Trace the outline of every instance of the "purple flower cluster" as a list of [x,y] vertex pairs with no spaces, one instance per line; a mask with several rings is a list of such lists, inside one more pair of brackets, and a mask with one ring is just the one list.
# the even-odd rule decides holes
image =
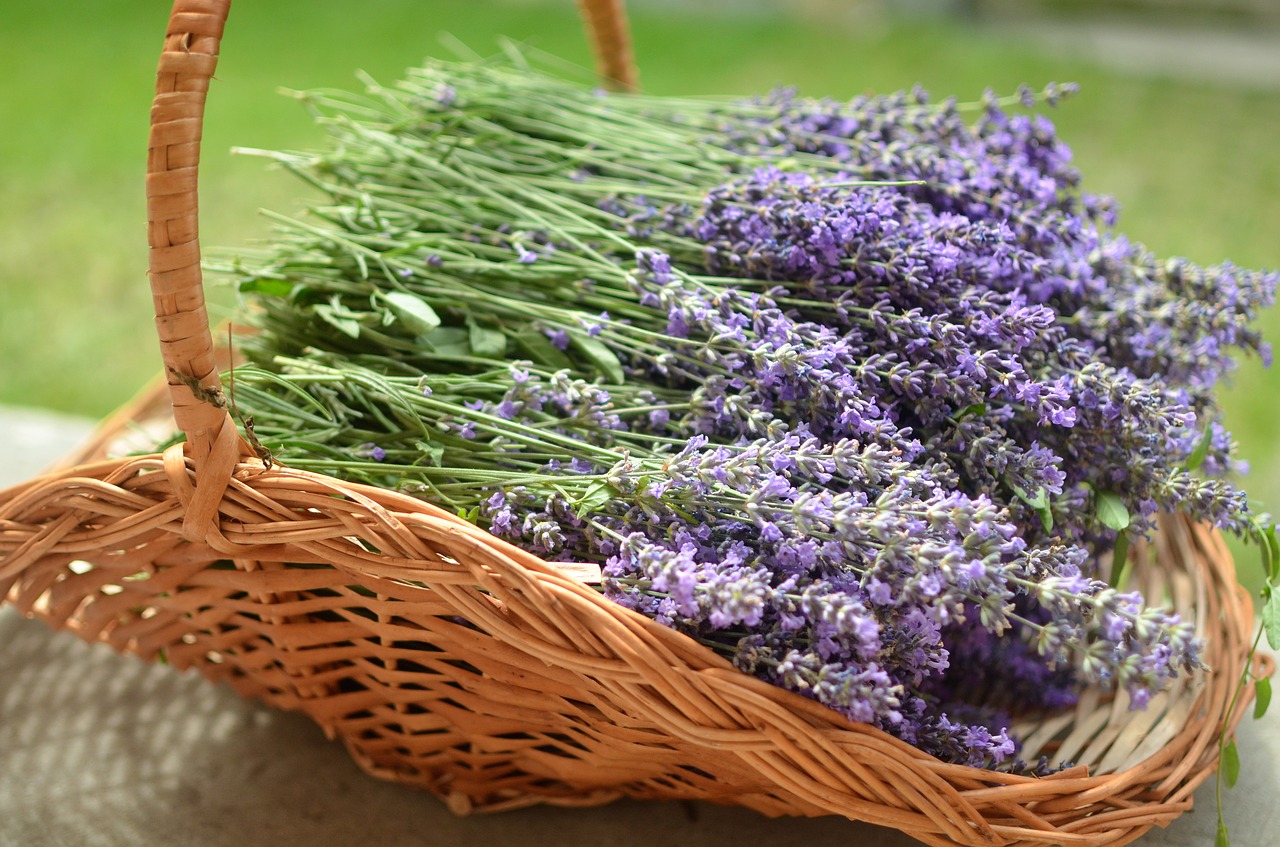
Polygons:
[[[863,356],[859,347],[832,327],[788,315],[768,295],[728,288],[710,289],[672,271],[667,254],[641,250],[631,282],[640,302],[663,313],[666,355],[633,361],[635,368],[647,370],[652,377],[697,382],[693,395],[695,418],[687,422],[692,431],[728,438],[749,437],[765,432],[770,422],[802,423],[819,438],[877,437],[893,429],[874,391],[876,381],[897,379],[890,362]],[[916,456],[921,448],[906,432],[897,446]]]
[[[1207,471],[1227,470],[1232,442],[1215,421],[1210,389],[1230,367],[1236,348],[1269,354],[1250,323],[1273,300],[1277,277],[1225,267],[1207,270],[1179,261],[1162,265],[1124,240],[1100,235],[1099,224],[1112,221],[1105,201],[1079,196],[1069,153],[1043,119],[1011,118],[992,106],[972,130],[950,109],[926,110],[883,100],[874,105],[781,116],[761,144],[831,155],[863,179],[919,179],[913,186],[851,185],[848,174],[826,179],[767,167],[712,192],[679,232],[704,245],[704,271],[730,279],[767,281],[763,291],[713,290],[673,274],[666,256],[641,253],[635,282],[642,301],[667,313],[667,331],[686,362],[714,365],[694,393],[708,405],[694,428],[729,438],[761,432],[761,414],[801,421],[822,439],[859,438],[900,449],[908,460],[932,456],[936,484],[993,500],[1011,515],[1019,539],[1042,542],[1058,561],[1025,586],[1029,615],[1015,615],[1022,638],[991,638],[1007,621],[989,609],[957,612],[946,643],[964,667],[988,668],[996,677],[1020,671],[1008,701],[1049,706],[1068,697],[1061,669],[1070,665],[1068,625],[1079,612],[1065,597],[1087,596],[1104,636],[1093,641],[1082,669],[1087,678],[1108,680],[1108,662],[1143,668],[1144,685],[1130,687],[1139,704],[1181,665],[1198,663],[1186,625],[1167,619],[1178,660],[1164,665],[1136,656],[1126,638],[1142,603],[1093,579],[1084,551],[1105,552],[1116,532],[1090,519],[1101,491],[1130,504],[1134,529],[1148,530],[1157,511],[1179,509],[1237,530],[1248,520],[1244,494],[1220,479],[1197,477],[1181,469],[1211,421]],[[767,673],[784,684],[803,689],[791,666]],[[894,581],[895,596],[933,602]],[[769,639],[753,637],[753,658]],[[1000,686],[982,685],[988,703]]]
[[[359,187],[362,209],[325,217],[343,233],[328,239],[309,227],[290,255],[262,275],[276,292],[290,280],[290,309],[274,308],[261,321],[289,356],[359,353],[294,390],[310,392],[335,420],[324,422],[325,457],[341,452],[370,464],[369,472],[418,486],[510,541],[546,557],[601,563],[606,595],[719,651],[744,670],[863,721],[941,758],[982,767],[1049,769],[1017,762],[1017,740],[1009,735],[1009,713],[1067,705],[1083,681],[1127,690],[1141,705],[1175,675],[1201,668],[1191,626],[1112,584],[1099,569],[1121,534],[1146,532],[1163,509],[1241,529],[1251,520],[1243,494],[1222,476],[1235,468],[1231,436],[1218,424],[1212,389],[1241,350],[1268,356],[1252,319],[1274,299],[1277,276],[1225,266],[1162,262],[1113,233],[1109,201],[1082,193],[1069,151],[1045,118],[1006,110],[988,96],[974,121],[952,102],[932,105],[921,91],[846,102],[813,102],[786,92],[738,108],[675,117],[663,129],[629,135],[616,151],[575,135],[579,121],[483,112],[467,136],[470,104],[493,101],[483,68],[446,83],[427,76],[424,104],[398,102],[391,130],[351,136],[351,145],[396,141],[373,164],[329,169],[335,203]],[[610,99],[565,97],[584,122],[610,108],[640,108]],[[381,209],[374,189],[388,173],[410,174]],[[491,139],[533,138],[521,157]],[[401,221],[403,243],[381,236],[387,220]],[[423,108],[422,123],[402,120],[404,108]],[[1020,95],[1051,102],[1068,89]],[[395,303],[389,313],[369,313],[369,304]]]
[[[642,249],[632,282],[641,302],[664,314],[673,356],[649,362],[649,376],[694,382],[691,429],[729,440],[758,436],[781,418],[828,443],[851,438],[893,449],[940,488],[991,502],[1040,564],[990,594],[974,587],[968,597],[1030,598],[1028,613],[1012,616],[1019,638],[991,638],[1011,622],[991,606],[953,610],[935,564],[926,567],[929,592],[902,578],[891,581],[893,597],[929,610],[933,627],[954,617],[969,634],[945,642],[965,665],[1017,664],[1023,684],[1044,694],[1036,699],[1014,686],[1023,703],[1053,704],[1067,697],[1062,679],[1083,604],[1097,627],[1079,670],[1088,678],[1109,683],[1121,667],[1137,704],[1183,667],[1197,667],[1197,648],[1186,624],[1142,609],[1142,599],[1099,582],[1092,563],[1117,538],[1117,528],[1094,517],[1105,495],[1129,505],[1131,531],[1148,531],[1160,510],[1180,510],[1240,532],[1250,521],[1244,493],[1214,475],[1232,467],[1230,438],[1216,421],[1211,390],[1241,349],[1270,357],[1251,321],[1274,297],[1277,275],[1157,260],[1099,229],[1113,220],[1106,200],[1081,196],[1069,152],[1043,118],[1010,117],[991,104],[975,128],[964,126],[953,109],[914,109],[884,101],[815,113],[783,114],[756,144],[830,156],[849,166],[849,173],[826,177],[766,167],[710,192],[701,208],[642,209],[630,219],[656,220],[705,246],[699,271],[726,279],[724,286],[673,271],[669,255]],[[786,628],[750,635],[749,666],[784,685],[825,699],[822,667],[761,654]],[[890,703],[854,652],[844,652],[841,665],[861,703]],[[858,573],[860,591],[886,584],[858,564],[879,556],[846,540],[851,559],[823,564],[834,572]],[[1131,638],[1135,628],[1158,625],[1171,639],[1145,656]],[[1182,468],[1203,438],[1209,438],[1203,479]],[[612,571],[656,578],[646,560],[621,558]],[[727,554],[720,549],[692,571],[709,590],[719,583],[705,569]],[[919,179],[920,186],[852,185],[853,179]],[[891,679],[912,678],[910,662],[892,666]],[[670,621],[670,609],[650,600],[649,614]],[[766,521],[759,538],[766,544],[780,532]],[[813,524],[796,526],[802,538],[813,539]],[[937,561],[913,548],[916,563]]]
[[[1051,255],[1063,247],[1086,248],[1097,233],[1091,223],[1113,224],[1115,212],[1109,199],[1079,192],[1081,176],[1071,163],[1071,150],[1058,138],[1050,121],[1042,114],[1015,114],[1005,110],[991,93],[985,94],[983,113],[972,123],[952,99],[935,105],[921,89],[859,98],[847,103],[803,100],[787,90],[775,92],[763,102],[771,116],[759,122],[755,131],[730,130],[723,135],[741,148],[765,151],[814,153],[838,161],[861,180],[914,181],[903,193],[942,212],[951,212],[972,220],[1001,221],[1041,255]],[[1043,94],[1050,105],[1075,87],[1052,85]],[[1066,278],[1049,281],[1038,293],[1045,297],[1068,282]],[[1036,98],[1023,90],[1024,106]]]
[[[945,673],[959,655],[997,674],[994,662],[1007,657],[1020,673],[1017,687],[993,693],[1003,707],[1057,706],[1070,697],[1065,668],[1074,667],[1088,680],[1127,687],[1139,701],[1180,671],[1198,667],[1197,649],[1188,628],[1083,574],[1084,550],[1063,545],[1028,548],[1004,511],[984,496],[970,497],[938,482],[949,475],[943,464],[908,458],[895,447],[844,439],[826,442],[800,426],[750,441],[724,444],[698,434],[670,457],[624,458],[609,467],[583,461],[546,468],[553,473],[599,477],[608,490],[586,515],[561,487],[522,486],[492,494],[478,516],[496,533],[540,554],[604,562],[607,592],[619,602],[726,652],[744,670],[815,699],[857,721],[869,722],[945,758],[978,766],[1010,765],[1017,746],[997,717],[959,698],[965,686],[948,695]],[[565,397],[565,390],[523,376],[511,393]],[[571,402],[539,400],[537,409],[559,408],[569,424]],[[1027,640],[992,636],[1016,628]],[[1042,694],[1019,702],[1011,697],[1026,690]]]
[[[783,98],[783,116],[760,143],[834,156],[863,178],[916,177],[921,186],[850,186],[848,177],[823,178],[766,168],[712,192],[684,231],[705,246],[704,265],[713,275],[771,281],[773,301],[787,303],[792,332],[773,330],[780,346],[812,338],[812,321],[836,335],[835,352],[860,363],[861,390],[898,432],[910,432],[928,454],[946,454],[971,493],[986,493],[1024,513],[1020,526],[1033,534],[1042,512],[1060,524],[1059,536],[1098,546],[1112,537],[1069,517],[1090,511],[1096,491],[1113,491],[1133,507],[1136,529],[1147,530],[1157,509],[1183,508],[1234,530],[1244,527],[1244,495],[1219,481],[1203,482],[1188,499],[1178,470],[1210,431],[1206,468],[1215,473],[1230,469],[1231,440],[1216,422],[1211,391],[1240,349],[1271,357],[1252,323],[1257,311],[1275,301],[1276,276],[1222,266],[1205,270],[1181,260],[1160,263],[1128,242],[1100,234],[1101,202],[1079,196],[1069,154],[1043,119],[1011,118],[991,105],[975,129],[964,127],[954,109],[910,109],[900,98],[796,114]],[[1045,500],[1041,509],[1023,508],[1014,492]]]

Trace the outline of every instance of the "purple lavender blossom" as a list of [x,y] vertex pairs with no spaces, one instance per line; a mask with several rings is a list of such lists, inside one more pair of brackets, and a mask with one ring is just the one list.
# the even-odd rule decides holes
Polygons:
[[[494,534],[541,555],[602,564],[607,596],[715,649],[746,671],[888,732],[950,762],[1020,770],[1009,713],[1069,704],[1082,680],[1127,689],[1136,704],[1200,661],[1190,626],[1099,580],[1096,569],[1117,535],[1094,516],[1104,497],[1127,505],[1133,533],[1149,531],[1159,510],[1178,510],[1238,530],[1251,519],[1242,493],[1220,477],[1237,467],[1211,393],[1241,351],[1270,356],[1251,322],[1274,298],[1276,275],[1157,259],[1111,232],[1112,204],[1082,192],[1070,151],[1044,116],[1008,113],[989,95],[976,121],[918,91],[843,103],[815,102],[781,91],[723,119],[723,131],[701,142],[743,154],[699,202],[659,183],[619,190],[629,168],[576,154],[556,190],[575,205],[574,217],[554,221],[556,202],[539,207],[538,220],[507,219],[455,186],[481,220],[461,235],[434,210],[419,222],[424,275],[387,273],[393,285],[438,298],[441,327],[423,339],[399,322],[361,331],[361,350],[382,374],[422,371],[403,405],[328,381],[312,395],[338,419],[325,437],[379,463],[403,428],[432,462],[417,484],[448,497]],[[376,264],[360,260],[355,280],[318,279],[306,269],[354,265],[339,239],[310,245],[303,276],[319,307],[298,325],[344,308],[358,314]],[[539,362],[490,371],[467,353],[481,311]],[[430,90],[420,108],[465,110],[471,98],[447,85]],[[452,144],[459,129],[427,120],[413,144]],[[486,167],[485,139],[468,136],[455,150],[478,153],[470,167]],[[1017,93],[1025,107],[1067,93],[1057,88]],[[607,224],[612,237],[576,250],[594,237],[582,221]],[[1199,472],[1182,467],[1203,443]],[[607,390],[592,374],[613,373]]]
[[376,462],[382,462],[386,460],[387,452],[383,447],[371,442],[360,445],[356,453],[357,456],[371,459]]

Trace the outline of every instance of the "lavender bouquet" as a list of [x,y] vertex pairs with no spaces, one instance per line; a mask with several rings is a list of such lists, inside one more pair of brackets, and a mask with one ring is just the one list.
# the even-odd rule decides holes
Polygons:
[[970,104],[931,101],[920,91],[834,103],[779,92],[750,102],[605,95],[533,71],[515,63],[429,64],[395,86],[300,95],[333,139],[325,153],[266,153],[323,193],[304,220],[283,217],[270,247],[226,261],[258,330],[234,376],[236,406],[280,462],[417,493],[546,558],[600,564],[606,595],[711,647],[742,669],[883,730],[947,761],[983,767],[1047,771],[1064,763],[1020,761],[1009,714],[1070,704],[1084,682],[1114,687],[1140,708],[1174,676],[1201,669],[1192,627],[1123,585],[1129,538],[1151,531],[1158,512],[1182,512],[1260,541],[1274,571],[1274,535],[1228,476],[1238,468],[1212,392],[1239,352],[1270,355],[1250,322],[1274,297],[1277,275],[1158,258],[1115,233],[1111,203],[1082,192],[1067,149],[1037,110],[1069,91],[1063,86]]

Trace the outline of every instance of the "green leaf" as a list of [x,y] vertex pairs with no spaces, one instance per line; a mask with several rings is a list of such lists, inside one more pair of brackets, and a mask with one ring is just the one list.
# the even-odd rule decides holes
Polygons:
[[339,310],[332,306],[317,303],[314,307],[314,312],[326,323],[334,327],[344,334],[352,338],[358,338],[361,331],[361,323],[353,318],[344,316],[341,312],[346,310]]
[[1129,512],[1123,500],[1115,492],[1101,491],[1097,493],[1095,510],[1098,519],[1105,527],[1119,532],[1128,528],[1131,521]]
[[1112,588],[1120,588],[1128,566],[1129,538],[1128,530],[1120,530],[1117,535],[1112,555],[1112,568],[1109,583]]
[[419,297],[407,292],[393,291],[382,296],[384,300],[399,320],[413,335],[424,335],[432,332],[441,325],[441,320],[432,307]]
[[472,352],[468,330],[458,327],[441,327],[428,334],[420,335],[415,339],[415,343],[434,353],[444,356],[469,357]]
[[469,341],[472,352],[477,356],[498,357],[506,356],[506,337],[501,331],[484,326],[470,319],[468,323]]
[[606,482],[598,481],[587,488],[582,497],[575,502],[575,510],[577,517],[581,518],[592,512],[597,511],[619,495],[618,491]]
[[525,354],[536,363],[544,366],[551,370],[572,369],[573,363],[565,353],[553,345],[550,341],[540,330],[532,328],[526,328],[515,334],[514,339]]
[[1230,847],[1230,842],[1227,828],[1225,822],[1220,818],[1218,822],[1217,831],[1215,841],[1215,847]]
[[621,364],[616,355],[605,345],[596,339],[581,333],[570,333],[571,345],[585,356],[609,382],[616,385],[625,382],[625,375]]
[[1204,434],[1184,464],[1184,469],[1188,471],[1195,471],[1201,466],[1207,457],[1212,444],[1212,430],[1207,426]]
[[1276,525],[1272,524],[1262,534],[1261,544],[1264,550],[1264,562],[1267,568],[1268,581],[1274,583],[1280,581],[1280,543],[1277,539]]
[[288,280],[262,277],[254,277],[240,281],[238,288],[241,293],[251,294],[258,294],[270,297],[288,297],[294,289],[294,284]]
[[1259,543],[1261,563],[1264,574],[1264,578],[1269,582],[1274,579],[1274,572],[1276,565],[1276,561],[1273,551],[1264,530],[1257,539]]
[[1053,528],[1053,518],[1049,503],[1047,492],[1043,486],[1037,488],[1034,493],[1029,493],[1017,485],[1010,485],[1016,496],[1029,506],[1036,511],[1046,532],[1051,532]]
[[1028,505],[1034,509],[1041,509],[1047,507],[1048,503],[1047,494],[1046,490],[1042,487],[1037,488],[1033,494],[1016,485],[1011,486],[1015,494]]
[[1280,649],[1280,595],[1272,589],[1262,610],[1262,619],[1268,643],[1272,650]]
[[432,467],[443,467],[444,447],[425,441],[419,441],[414,445],[422,454],[422,458],[415,464],[425,464]]
[[1240,758],[1234,738],[1223,750],[1221,763],[1225,783],[1228,788],[1233,788],[1239,779],[1240,765]]
[[968,418],[980,416],[986,414],[987,410],[987,404],[979,402],[965,407],[955,414],[954,419],[956,422],[960,422]]
[[1256,698],[1254,712],[1254,720],[1259,719],[1264,716],[1269,706],[1271,700],[1272,690],[1270,678],[1264,677],[1257,680],[1255,686],[1255,692]]
[[1054,520],[1050,509],[1046,508],[1038,511],[1038,515],[1041,521],[1043,529],[1047,532],[1052,532],[1054,524]]

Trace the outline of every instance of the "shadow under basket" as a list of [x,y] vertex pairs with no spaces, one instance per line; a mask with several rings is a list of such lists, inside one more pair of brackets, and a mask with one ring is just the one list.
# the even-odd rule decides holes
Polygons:
[[[1131,580],[1149,599],[1165,598],[1183,618],[1195,621],[1211,672],[1179,680],[1144,711],[1130,711],[1124,698],[1087,690],[1074,711],[1028,719],[1014,728],[1024,741],[1023,756],[1078,763],[1049,777],[1036,778],[945,764],[894,738],[741,672],[700,644],[602,597],[582,567],[542,561],[415,497],[284,467],[265,467],[217,404],[219,370],[203,306],[195,214],[200,122],[228,6],[227,0],[178,0],[160,62],[148,173],[152,285],[167,382],[144,394],[103,425],[94,441],[60,468],[0,493],[0,598],[26,614],[121,651],[199,671],[273,707],[304,712],[344,745],[369,774],[430,790],[459,813],[508,809],[541,803],[581,807],[629,797],[703,800],[747,807],[768,815],[837,815],[895,828],[930,845],[1123,845],[1191,808],[1193,791],[1216,769],[1221,734],[1233,732],[1254,692],[1233,699],[1250,651],[1254,611],[1217,533],[1179,518],[1166,518],[1154,542],[1134,546]],[[188,439],[162,453],[123,456],[137,431],[144,446],[176,428]],[[583,2],[596,11],[617,12],[617,1]]]

